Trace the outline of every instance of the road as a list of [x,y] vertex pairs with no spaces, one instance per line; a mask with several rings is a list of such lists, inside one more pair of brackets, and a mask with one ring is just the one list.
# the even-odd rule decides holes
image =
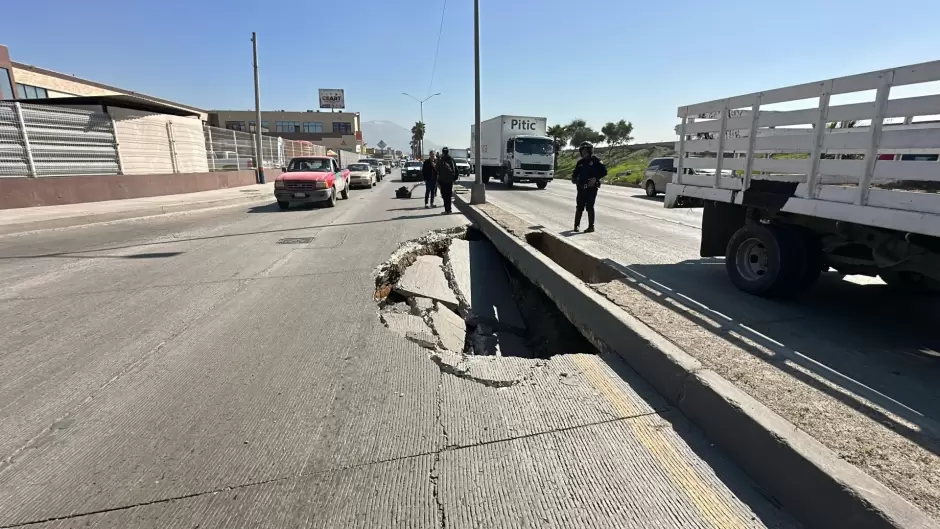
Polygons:
[[[839,453],[937,516],[940,499],[935,479],[922,477],[940,473],[940,335],[936,331],[940,304],[934,299],[894,295],[880,280],[827,273],[805,297],[791,301],[766,300],[739,292],[729,283],[722,258],[699,258],[701,209],[663,209],[662,196],[650,198],[640,189],[608,185],[601,188],[597,201],[597,233],[572,233],[576,189],[568,181],[555,181],[542,191],[524,184],[507,191],[498,181],[487,186],[487,201],[598,255],[642,285],[652,298],[669,300],[651,309],[636,307],[636,314],[655,328]],[[748,353],[724,354],[730,332],[739,337]]]
[[420,347],[383,327],[373,298],[373,270],[404,241],[432,229],[458,225],[466,219],[423,209],[419,201],[394,200],[394,175],[373,190],[358,190],[335,207],[281,211],[272,203],[0,237],[0,317],[4,322],[0,373],[0,527],[324,527],[474,527],[793,527],[797,525],[758,493],[755,486],[629,369],[614,359],[587,354],[559,355],[546,360],[501,358],[491,368],[525,373],[525,383],[499,389],[443,372]]

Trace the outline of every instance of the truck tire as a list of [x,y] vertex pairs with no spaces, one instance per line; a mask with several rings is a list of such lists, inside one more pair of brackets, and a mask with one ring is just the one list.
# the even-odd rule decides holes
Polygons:
[[536,183],[538,189],[545,189],[547,186],[548,182],[542,181]]
[[726,269],[731,281],[739,290],[762,297],[779,297],[791,294],[805,265],[794,232],[783,226],[756,224],[749,224],[736,231],[729,241],[726,251]]
[[647,182],[645,187],[646,191],[646,195],[649,197],[655,197],[657,194],[657,190],[656,190],[654,182],[650,180],[650,181]]

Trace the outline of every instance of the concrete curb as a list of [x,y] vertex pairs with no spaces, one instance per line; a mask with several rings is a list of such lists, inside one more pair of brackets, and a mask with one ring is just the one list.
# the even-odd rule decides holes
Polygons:
[[33,220],[22,222],[0,225],[0,235],[7,235],[51,229],[57,229],[109,222],[142,218],[167,214],[227,207],[262,201],[274,201],[273,196],[268,193],[250,193],[242,196],[197,202],[184,202],[161,205],[149,205],[142,207],[124,210],[95,213],[73,216]]
[[[926,529],[940,527],[915,506],[854,466],[846,462],[820,443],[713,371],[704,368],[701,363],[645,324],[595,292],[577,277],[526,242],[511,234],[484,213],[457,195],[455,204],[528,279],[541,288],[575,326],[600,350],[618,355],[703,431],[708,438],[784,508],[808,527],[826,529],[838,527],[865,528]],[[588,260],[597,258],[582,251]]]

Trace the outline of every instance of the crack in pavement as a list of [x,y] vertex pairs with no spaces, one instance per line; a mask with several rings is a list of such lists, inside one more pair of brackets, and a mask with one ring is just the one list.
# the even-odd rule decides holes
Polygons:
[[[441,517],[441,528],[445,526],[444,512],[438,488],[438,481],[440,476],[437,472],[441,455],[447,452],[451,452],[484,446],[498,445],[504,443],[609,424],[617,422],[626,421],[667,412],[670,408],[558,428],[521,435],[461,445],[447,445],[447,432],[443,425],[442,414],[437,419],[441,426],[445,444],[441,449],[432,451],[406,455],[351,465],[345,465],[328,469],[301,473],[217,488],[153,500],[83,512],[50,517],[5,525],[0,525],[0,529],[10,529],[45,523],[72,519],[127,510],[216,494],[231,491],[283,482],[289,480],[359,469],[434,455],[435,459],[430,476],[435,501]],[[443,414],[443,395],[439,393],[439,411]]]

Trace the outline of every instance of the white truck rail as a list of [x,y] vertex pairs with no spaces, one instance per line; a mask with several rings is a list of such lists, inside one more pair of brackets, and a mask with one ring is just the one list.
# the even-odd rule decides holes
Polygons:
[[[940,61],[936,61],[804,84],[679,107],[676,173],[666,189],[666,207],[674,207],[685,197],[749,206],[756,195],[775,195],[781,212],[805,215],[912,233],[940,237],[940,194],[916,190],[940,190],[940,161],[909,161],[912,154],[935,159],[940,150],[940,123],[924,120],[940,116],[940,87],[922,84],[940,80]],[[874,90],[868,101],[830,106],[831,97]],[[911,85],[927,95],[890,99],[892,88]],[[814,107],[791,110],[761,110],[768,105],[796,106],[803,100],[816,99]],[[684,174],[683,168],[714,169],[714,174]],[[871,120],[866,126],[830,128],[832,123],[845,124]],[[877,186],[904,181],[906,190],[886,189]],[[785,182],[791,185],[756,184],[760,182]]]

